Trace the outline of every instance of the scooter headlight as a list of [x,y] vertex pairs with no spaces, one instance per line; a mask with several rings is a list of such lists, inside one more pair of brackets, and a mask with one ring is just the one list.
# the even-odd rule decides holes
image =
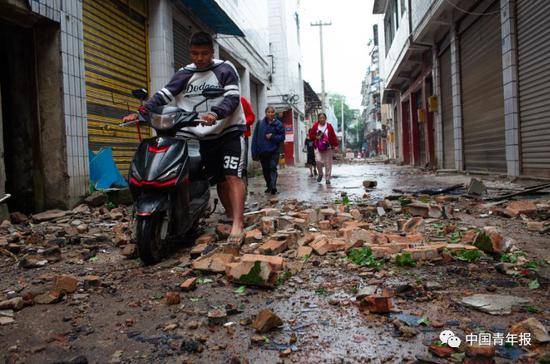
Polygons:
[[175,179],[178,175],[180,168],[180,166],[178,165],[167,171],[157,178],[157,180],[161,181],[165,181],[173,179]]
[[173,128],[176,123],[176,118],[177,114],[175,113],[168,114],[164,115],[152,113],[151,116],[151,126],[156,129],[161,130],[167,130]]

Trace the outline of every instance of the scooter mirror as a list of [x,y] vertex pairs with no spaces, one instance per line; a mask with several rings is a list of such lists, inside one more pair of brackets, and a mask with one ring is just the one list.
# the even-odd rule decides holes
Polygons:
[[208,99],[211,99],[216,98],[222,96],[225,92],[226,91],[224,88],[216,87],[210,87],[212,88],[208,88],[202,91],[202,96],[203,96]]
[[137,89],[132,91],[132,96],[142,101],[147,99],[148,95],[148,93],[146,89],[142,88],[141,89]]

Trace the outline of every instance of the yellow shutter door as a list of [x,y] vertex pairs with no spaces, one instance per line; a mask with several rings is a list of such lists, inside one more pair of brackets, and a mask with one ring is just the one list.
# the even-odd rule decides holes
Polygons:
[[[95,152],[104,147],[112,147],[115,161],[122,174],[126,175],[131,160],[138,143],[138,134],[136,127],[118,127],[123,116],[136,110],[140,104],[138,100],[131,97],[131,91],[140,88],[148,89],[149,82],[148,67],[146,0],[83,0],[84,44],[89,148]],[[142,128],[142,136],[150,136],[150,130]]]

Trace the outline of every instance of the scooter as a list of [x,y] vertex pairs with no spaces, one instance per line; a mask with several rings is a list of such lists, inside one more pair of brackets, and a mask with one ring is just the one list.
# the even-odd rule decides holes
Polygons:
[[[149,265],[159,262],[163,258],[169,241],[180,241],[194,229],[198,223],[199,218],[205,214],[210,201],[209,183],[203,170],[198,145],[194,145],[176,134],[183,128],[199,125],[197,107],[209,100],[224,95],[224,88],[210,88],[203,91],[202,95],[205,99],[194,107],[191,112],[171,106],[163,106],[153,109],[146,116],[140,113],[138,121],[127,122],[119,125],[125,126],[137,123],[148,125],[156,131],[156,136],[142,141],[138,147],[130,167],[128,179],[131,193],[134,203],[134,229],[139,255],[142,261]],[[147,98],[147,90],[141,89],[133,91],[132,95],[142,101]]]

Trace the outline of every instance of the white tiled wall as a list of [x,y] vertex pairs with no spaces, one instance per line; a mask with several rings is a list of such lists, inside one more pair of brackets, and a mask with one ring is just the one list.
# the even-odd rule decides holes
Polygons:
[[501,0],[501,26],[502,48],[503,80],[503,88],[505,112],[505,133],[507,168],[507,174],[511,176],[519,176],[520,172],[519,151],[518,87],[517,74],[517,53],[514,5],[514,0]]
[[174,74],[173,57],[172,5],[169,0],[149,0],[149,38],[150,60],[151,90],[148,91],[150,95],[159,90],[167,83]]
[[52,20],[60,23],[61,50],[63,82],[64,108],[65,129],[66,133],[67,173],[70,179],[70,204],[75,202],[88,191],[89,181],[88,145],[86,97],[85,92],[85,81],[82,14],[82,0],[30,0],[32,11]]
[[459,40],[455,29],[451,33],[451,69],[453,114],[454,134],[455,156],[455,168],[458,170],[464,170],[462,135],[462,119],[461,98],[460,75],[460,69],[459,50],[458,46]]

